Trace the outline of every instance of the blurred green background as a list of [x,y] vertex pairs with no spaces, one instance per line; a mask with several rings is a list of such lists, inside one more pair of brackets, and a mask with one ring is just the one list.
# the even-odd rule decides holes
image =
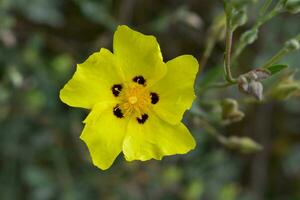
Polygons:
[[[60,199],[64,200],[99,199],[117,200],[121,199],[206,200],[300,200],[300,107],[299,96],[286,101],[270,100],[264,103],[241,103],[241,110],[247,115],[242,121],[225,126],[214,121],[214,125],[224,136],[248,136],[265,147],[262,151],[252,154],[245,154],[226,148],[210,135],[208,130],[199,123],[199,118],[195,113],[204,113],[208,119],[220,119],[219,101],[227,97],[242,99],[246,97],[239,93],[236,87],[197,92],[198,98],[191,111],[186,113],[184,120],[197,140],[197,148],[188,154],[166,157],[162,161],[134,162],[128,163],[120,156],[109,170],[102,171],[91,165],[90,156],[85,145],[79,138],[83,126],[82,121],[89,111],[67,107],[58,98],[59,91],[74,72],[76,63],[81,63],[93,52],[103,47],[111,49],[113,32],[118,24],[126,24],[143,33],[156,35],[166,61],[182,54],[192,54],[200,60],[204,52],[208,29],[216,16],[220,15],[223,9],[221,1],[203,0],[60,0],[0,0],[0,200],[28,199],[33,200],[45,200]],[[261,28],[258,40],[245,51],[238,60],[238,68],[234,70],[234,74],[247,72],[252,67],[257,67],[278,50],[286,40],[300,32],[300,14],[283,13],[270,21]],[[222,79],[222,73],[208,73],[214,69],[222,67],[224,41],[218,41],[212,53],[198,79],[196,87],[208,76],[214,75],[213,79]],[[259,3],[250,6],[248,10],[248,23],[235,32],[234,40],[255,23]],[[282,62],[290,65],[290,69],[300,68],[300,51],[288,55]],[[280,74],[276,76],[270,83],[278,81]]]

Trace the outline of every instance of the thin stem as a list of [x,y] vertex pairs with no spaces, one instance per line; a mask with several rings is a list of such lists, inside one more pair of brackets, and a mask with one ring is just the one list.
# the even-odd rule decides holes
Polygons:
[[232,10],[231,5],[225,3],[226,21],[226,44],[224,56],[224,69],[226,80],[231,83],[235,83],[237,81],[232,77],[231,70],[231,56],[232,42],[233,30],[231,20]]
[[261,68],[266,68],[274,64],[275,63],[287,54],[289,51],[286,50],[286,48],[282,48],[282,49],[278,51],[275,55],[268,60]]
[[[294,51],[294,49],[290,49],[286,46],[287,44],[285,43],[284,47],[283,47],[273,56],[262,66],[260,67],[262,68],[266,68],[274,64],[275,63],[287,54],[293,51]],[[291,39],[295,39],[299,41],[300,39],[300,33],[293,38]],[[287,43],[289,41],[288,39]]]
[[224,65],[225,75],[228,82],[234,82],[234,80],[232,76],[230,66],[231,58],[231,54],[232,38],[232,30],[230,30],[230,26],[229,25],[230,23],[227,24],[226,33],[226,41],[225,58]]
[[[250,30],[253,30],[258,29],[264,24],[274,17],[282,12],[282,10],[280,7],[280,1],[274,6],[270,12],[266,13],[266,12],[269,8],[272,2],[272,0],[266,0],[262,6],[260,10],[260,13],[258,18],[256,22]],[[239,40],[236,46],[236,48],[234,52],[233,53],[232,59],[235,63],[239,56],[244,50],[247,46],[253,43],[255,41],[253,41],[250,43],[245,43],[244,41],[240,40]]]
[[218,130],[211,125],[211,124],[204,120],[200,119],[199,121],[201,125],[206,131],[208,134],[217,139],[221,144],[225,145],[227,141],[227,138],[218,132]]
[[273,0],[265,0],[260,10],[260,14],[258,15],[263,16],[264,16],[264,15],[268,9],[271,4]]

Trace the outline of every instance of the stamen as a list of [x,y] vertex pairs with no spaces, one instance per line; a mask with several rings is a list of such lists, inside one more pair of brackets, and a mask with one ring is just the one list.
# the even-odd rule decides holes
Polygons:
[[144,124],[147,119],[148,119],[148,115],[147,114],[143,114],[140,118],[138,117],[136,118],[139,124]]
[[117,84],[113,85],[111,89],[113,94],[115,97],[119,96],[120,93],[122,89],[122,85],[120,84]]
[[[148,112],[151,107],[151,101],[153,105],[154,104],[158,102],[158,96],[155,92],[150,93],[147,87],[144,87],[144,85],[132,83],[131,84],[122,86],[120,85],[114,85],[112,89],[118,92],[117,95],[119,95],[118,100],[118,104],[114,107],[113,111],[115,116],[119,118],[125,118],[132,115],[137,119],[138,123],[142,124],[148,119],[148,115],[142,113],[148,113]],[[142,83],[141,80],[144,80],[143,77],[137,77],[136,81],[138,82],[136,83]]]
[[145,86],[146,81],[143,76],[137,76],[133,78],[133,81],[141,85],[144,85]]
[[154,104],[155,104],[159,101],[159,97],[157,93],[151,92],[150,95],[151,99],[151,103]]
[[124,116],[121,109],[120,110],[119,105],[117,105],[113,108],[113,112],[115,116],[119,118],[123,118]]

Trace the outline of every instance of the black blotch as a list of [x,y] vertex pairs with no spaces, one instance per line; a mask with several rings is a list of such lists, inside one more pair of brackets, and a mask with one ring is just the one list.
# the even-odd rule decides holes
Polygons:
[[144,124],[147,119],[148,119],[148,115],[146,114],[144,114],[140,117],[135,118],[137,119],[138,123],[143,124]]
[[150,95],[151,99],[151,103],[154,104],[155,104],[159,101],[159,97],[157,93],[151,92]]
[[123,118],[124,116],[120,108],[119,109],[119,105],[117,105],[113,108],[113,112],[115,116],[119,118]]
[[133,78],[133,81],[141,85],[145,85],[146,81],[143,76],[137,76]]
[[113,85],[111,89],[113,94],[115,97],[119,96],[120,93],[122,89],[122,85],[120,84],[117,84]]

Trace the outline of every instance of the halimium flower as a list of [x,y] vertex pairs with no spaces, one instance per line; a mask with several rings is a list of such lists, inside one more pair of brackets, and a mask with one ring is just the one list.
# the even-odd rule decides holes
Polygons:
[[102,169],[108,169],[119,155],[122,151],[127,161],[139,160],[144,161],[151,159],[161,160],[163,156],[186,153],[195,147],[195,141],[189,131],[181,121],[183,114],[191,105],[195,97],[193,87],[194,81],[198,68],[197,60],[193,56],[187,55],[180,56],[164,64],[159,45],[153,36],[144,35],[124,25],[118,27],[114,35],[113,44],[113,53],[104,48],[90,56],[84,63],[77,65],[77,70],[71,79],[60,92],[60,97],[63,102],[71,106],[84,108],[92,110],[84,121],[85,126],[80,138],[85,142],[89,150],[94,165]]

